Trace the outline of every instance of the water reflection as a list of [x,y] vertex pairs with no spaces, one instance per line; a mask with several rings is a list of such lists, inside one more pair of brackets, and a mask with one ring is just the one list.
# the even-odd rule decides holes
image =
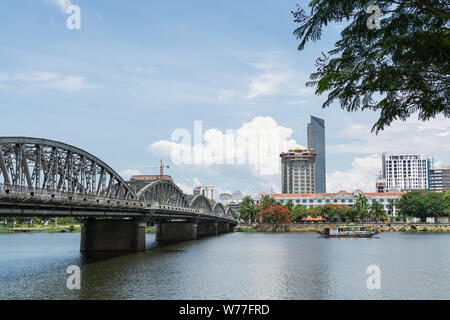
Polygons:
[[[450,298],[450,276],[447,271],[450,260],[449,234],[421,234],[385,233],[371,239],[326,239],[307,233],[274,234],[268,233],[232,233],[193,241],[165,244],[156,242],[153,234],[147,235],[147,251],[137,253],[79,253],[79,234],[17,234],[0,235],[0,299],[446,299]],[[382,273],[382,290],[367,290],[367,267],[373,264],[380,266]],[[81,290],[68,290],[65,285],[67,277],[66,268],[73,264],[81,266]]]

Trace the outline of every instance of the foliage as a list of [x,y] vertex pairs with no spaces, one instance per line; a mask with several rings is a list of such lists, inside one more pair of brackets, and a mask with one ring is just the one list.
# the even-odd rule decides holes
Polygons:
[[[328,98],[323,104],[323,108],[328,107],[335,100],[339,100],[342,108],[348,111],[364,110],[368,109],[379,112],[380,116],[372,129],[378,133],[397,119],[405,120],[418,110],[419,120],[428,120],[440,114],[450,118],[450,29],[448,28],[450,17],[448,2],[435,0],[396,1],[376,0],[343,0],[339,1],[315,0],[308,3],[311,10],[309,17],[300,6],[293,14],[295,22],[301,25],[293,32],[300,42],[298,50],[303,50],[308,41],[317,41],[321,38],[324,27],[333,22],[340,23],[345,20],[347,24],[334,48],[316,61],[317,71],[311,75],[311,81],[307,85],[316,87],[316,94],[328,92]],[[376,5],[381,11],[381,28],[368,28],[373,12],[366,13],[370,5]]]
[[376,222],[386,219],[386,215],[384,210],[383,205],[375,200],[373,200],[371,205],[370,206],[370,210],[369,212],[372,218],[373,217],[374,218]]
[[397,206],[404,217],[418,217],[424,222],[427,217],[431,217],[448,216],[450,212],[450,202],[446,193],[439,193],[426,190],[416,190],[404,194],[398,202]]
[[277,229],[281,225],[287,224],[291,224],[290,213],[288,209],[278,204],[273,204],[275,205],[270,205],[259,211],[257,215],[257,220],[261,221],[259,223],[271,225],[273,229]]
[[290,211],[291,211],[294,206],[293,202],[292,200],[288,200],[285,206],[284,207]]
[[354,209],[357,216],[361,221],[365,219],[370,217],[368,201],[365,195],[361,193],[360,193],[356,195],[355,196],[355,200]]
[[292,221],[298,223],[302,221],[302,219],[306,218],[308,215],[308,210],[303,205],[297,204],[292,208],[290,213]]
[[251,198],[250,196],[246,196],[240,204],[239,202],[239,207],[238,211],[241,219],[248,221],[248,220],[253,221],[255,218],[258,210],[255,206],[254,202]]

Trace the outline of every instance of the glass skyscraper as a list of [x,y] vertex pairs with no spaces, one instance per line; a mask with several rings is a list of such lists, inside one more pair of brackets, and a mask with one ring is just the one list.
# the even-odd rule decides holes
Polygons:
[[325,148],[325,129],[324,120],[313,116],[311,116],[311,120],[307,127],[308,149],[314,149],[316,156],[315,162],[316,164],[316,193],[326,193],[326,171]]

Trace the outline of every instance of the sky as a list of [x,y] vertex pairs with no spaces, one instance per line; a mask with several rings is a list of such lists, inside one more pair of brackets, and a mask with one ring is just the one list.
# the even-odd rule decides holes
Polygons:
[[[146,168],[159,165],[160,159],[171,167],[165,170],[185,192],[191,192],[196,183],[216,185],[217,193],[239,190],[248,194],[273,191],[280,192],[279,153],[291,147],[306,146],[306,127],[312,115],[325,120],[326,138],[327,192],[362,190],[374,192],[376,175],[381,171],[381,152],[419,152],[433,157],[436,168],[450,163],[450,121],[441,116],[428,122],[419,122],[416,115],[406,122],[398,121],[377,136],[370,131],[379,114],[371,111],[349,113],[341,109],[338,102],[325,109],[321,107],[327,95],[315,95],[314,89],[305,85],[315,68],[314,63],[317,57],[333,48],[345,23],[328,25],[320,41],[308,44],[303,51],[297,51],[298,41],[292,33],[296,27],[290,12],[299,4],[306,8],[306,1],[247,0],[135,1],[105,0],[7,0],[0,2],[0,135],[40,137],[68,143],[96,155],[127,179],[134,174],[159,174],[158,168]],[[80,28],[67,28],[68,21],[73,24],[73,11],[65,12],[72,5],[80,7]]]

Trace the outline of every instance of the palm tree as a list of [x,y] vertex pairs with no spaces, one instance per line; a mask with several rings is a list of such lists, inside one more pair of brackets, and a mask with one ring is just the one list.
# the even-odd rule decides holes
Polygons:
[[249,196],[245,196],[247,197],[244,197],[241,203],[239,203],[239,209],[238,209],[241,219],[245,220],[249,220],[251,221],[255,219],[257,211],[256,207],[255,207],[253,199]]
[[290,201],[289,199],[284,207],[290,211],[291,211],[294,206],[293,202],[290,198]]
[[389,199],[388,202],[387,206],[389,215],[394,216],[395,206],[396,200],[394,199]]
[[358,215],[360,220],[362,220],[367,217],[369,216],[368,205],[368,201],[365,195],[361,193],[357,193],[359,194],[355,195],[355,199],[356,199],[354,207]]
[[376,222],[378,222],[380,218],[385,216],[385,212],[382,204],[381,204],[375,200],[373,200],[371,205],[370,208],[370,213],[373,217],[374,216]]

